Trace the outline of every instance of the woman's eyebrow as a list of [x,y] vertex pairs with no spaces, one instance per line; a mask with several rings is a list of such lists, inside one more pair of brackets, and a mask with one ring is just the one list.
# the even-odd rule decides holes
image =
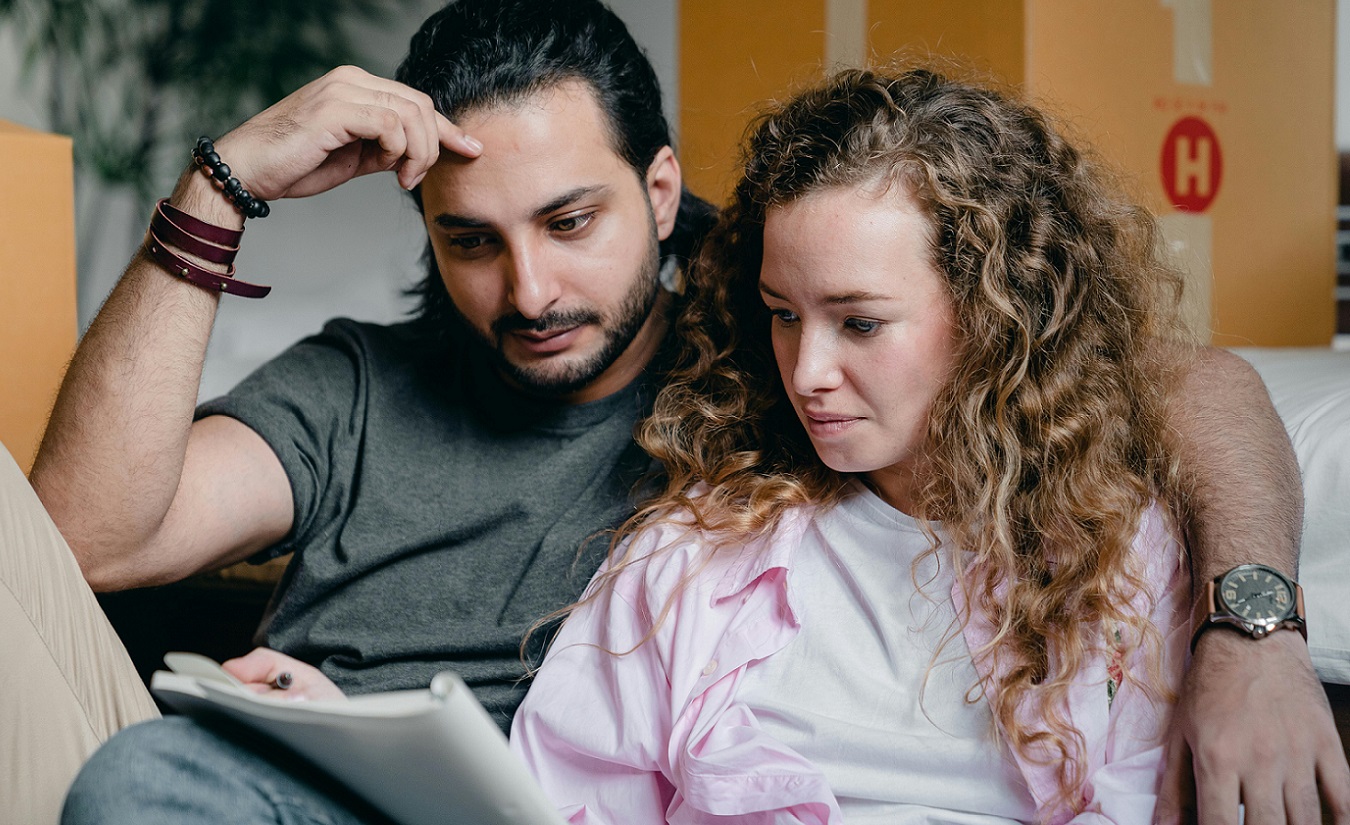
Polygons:
[[[886,294],[872,292],[861,290],[824,297],[824,302],[829,304],[836,305],[869,302],[895,300],[894,296]],[[758,285],[760,292],[774,298],[785,301],[789,299],[766,284],[761,280]]]
[[759,291],[764,294],[780,300],[787,300],[786,297],[764,283],[762,279],[761,279],[758,284]]
[[832,296],[826,296],[825,302],[831,304],[846,304],[894,300],[894,296],[884,294],[865,291],[856,291]]

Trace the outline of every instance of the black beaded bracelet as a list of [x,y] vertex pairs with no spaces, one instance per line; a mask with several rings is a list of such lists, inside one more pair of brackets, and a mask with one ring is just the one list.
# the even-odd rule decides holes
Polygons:
[[205,135],[198,139],[192,153],[194,160],[222,191],[225,197],[247,218],[264,218],[270,214],[270,208],[267,202],[251,195],[239,180],[232,176],[230,167],[224,162],[215,150],[213,140]]

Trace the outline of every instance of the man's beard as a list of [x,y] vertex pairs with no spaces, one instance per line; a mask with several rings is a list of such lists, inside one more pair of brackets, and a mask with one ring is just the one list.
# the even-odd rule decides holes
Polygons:
[[[660,291],[658,243],[653,222],[647,252],[631,287],[618,306],[613,317],[607,318],[592,308],[548,312],[533,321],[517,313],[495,319],[488,334],[468,321],[450,301],[451,307],[475,348],[481,350],[500,373],[524,391],[541,396],[560,397],[579,391],[600,377],[630,346],[654,309]],[[604,338],[602,344],[594,354],[580,361],[559,366],[547,361],[527,366],[514,363],[506,357],[503,340],[513,331],[543,332],[573,328],[582,325],[598,325]]]

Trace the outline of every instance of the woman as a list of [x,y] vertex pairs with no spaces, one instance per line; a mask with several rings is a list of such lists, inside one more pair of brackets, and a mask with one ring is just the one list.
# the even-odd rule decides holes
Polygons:
[[1160,431],[1161,373],[1149,360],[1175,297],[1176,277],[1156,259],[1155,226],[1033,108],[996,93],[916,69],[898,75],[848,70],[759,120],[734,198],[693,272],[683,338],[690,343],[638,440],[666,467],[661,492],[623,528],[609,562],[565,623],[514,722],[512,743],[574,822],[841,822],[1150,821],[1172,686],[1183,665],[1188,578],[1166,509],[1176,490]]

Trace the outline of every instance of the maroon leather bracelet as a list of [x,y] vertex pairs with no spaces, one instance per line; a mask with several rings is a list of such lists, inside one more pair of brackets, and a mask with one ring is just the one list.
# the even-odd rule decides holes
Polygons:
[[200,239],[222,246],[237,248],[243,236],[243,230],[233,230],[206,222],[175,207],[163,198],[157,205],[157,211],[163,211],[166,217],[181,228]]
[[202,268],[174,254],[156,234],[152,227],[147,246],[152,257],[170,273],[207,290],[215,292],[226,292],[248,298],[262,298],[271,292],[271,286],[261,285],[233,279],[235,268],[231,264],[226,273],[217,273]]
[[232,264],[238,252],[238,246],[223,246],[210,243],[187,232],[172,220],[165,212],[166,201],[160,200],[152,220],[151,228],[163,241],[191,254],[212,262],[222,264]]

